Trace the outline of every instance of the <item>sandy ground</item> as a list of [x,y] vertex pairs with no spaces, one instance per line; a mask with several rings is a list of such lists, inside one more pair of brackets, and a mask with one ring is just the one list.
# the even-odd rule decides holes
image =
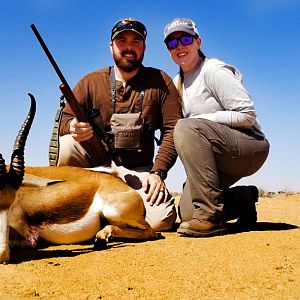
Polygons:
[[106,250],[94,252],[91,245],[50,246],[36,250],[12,251],[12,264],[0,265],[0,299],[195,299],[300,299],[300,228],[300,195],[282,195],[271,198],[261,198],[257,206],[259,221],[254,231],[234,233],[223,236],[197,239],[181,237],[175,232],[164,233],[165,239],[139,243],[115,242]]

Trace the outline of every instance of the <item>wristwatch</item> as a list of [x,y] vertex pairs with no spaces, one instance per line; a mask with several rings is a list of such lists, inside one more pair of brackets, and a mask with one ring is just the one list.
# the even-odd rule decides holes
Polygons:
[[150,174],[154,174],[160,176],[162,180],[165,180],[167,177],[167,172],[165,171],[150,171]]

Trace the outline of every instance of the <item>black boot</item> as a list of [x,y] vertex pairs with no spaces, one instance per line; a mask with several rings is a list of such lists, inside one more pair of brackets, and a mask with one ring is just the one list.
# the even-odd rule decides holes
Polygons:
[[237,222],[238,225],[243,228],[249,228],[256,224],[257,218],[257,213],[255,204],[258,200],[259,192],[257,186],[237,186],[228,189],[224,194],[224,209],[226,220],[238,219]]

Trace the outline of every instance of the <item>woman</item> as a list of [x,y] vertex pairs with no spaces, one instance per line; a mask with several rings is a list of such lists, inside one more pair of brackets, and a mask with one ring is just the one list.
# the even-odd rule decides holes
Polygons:
[[187,176],[179,206],[180,215],[182,222],[177,230],[180,234],[199,237],[223,234],[226,230],[225,223],[228,219],[238,218],[240,225],[249,226],[254,224],[257,219],[255,205],[258,195],[256,187],[242,187],[234,189],[227,189],[243,177],[251,175],[258,171],[266,161],[269,151],[269,144],[262,131],[257,121],[254,105],[249,95],[242,84],[242,76],[236,68],[216,59],[206,57],[200,49],[201,45],[201,39],[195,23],[190,19],[182,19],[178,18],[167,24],[164,30],[165,43],[172,58],[180,68],[179,74],[174,78],[174,82],[177,87],[182,99],[182,105],[185,118],[177,122],[174,132],[174,140],[177,151],[186,171]]

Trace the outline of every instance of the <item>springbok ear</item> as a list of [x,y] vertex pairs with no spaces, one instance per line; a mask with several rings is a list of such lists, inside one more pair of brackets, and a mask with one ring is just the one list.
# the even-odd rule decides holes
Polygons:
[[16,190],[20,187],[23,179],[25,167],[24,156],[24,151],[27,138],[34,118],[36,110],[36,103],[35,99],[33,95],[29,93],[29,96],[31,100],[31,104],[29,112],[16,138],[11,158],[11,162],[10,167],[8,174],[8,181],[11,186]]

